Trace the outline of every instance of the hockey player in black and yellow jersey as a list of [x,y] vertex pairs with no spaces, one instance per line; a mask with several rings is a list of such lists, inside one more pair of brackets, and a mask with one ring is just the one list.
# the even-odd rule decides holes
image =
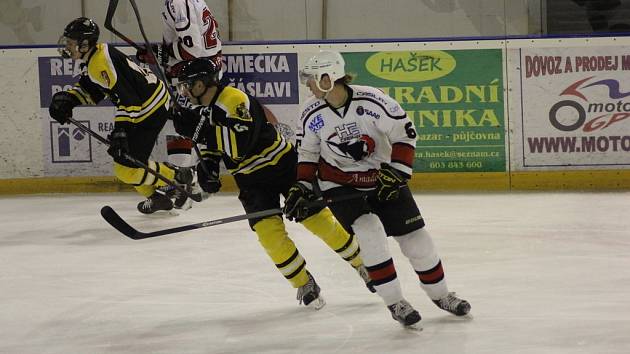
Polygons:
[[49,110],[51,117],[62,124],[67,123],[67,117],[71,117],[73,108],[79,105],[94,105],[106,98],[112,101],[116,107],[113,132],[109,135],[110,146],[107,152],[114,158],[114,174],[123,182],[134,186],[147,200],[138,204],[138,210],[143,213],[152,213],[158,210],[169,210],[173,207],[170,199],[164,195],[157,192],[156,188],[166,184],[162,181],[125,158],[127,154],[144,163],[167,178],[182,183],[189,183],[193,173],[188,169],[180,169],[161,163],[148,160],[158,135],[170,115],[168,108],[170,97],[165,85],[148,69],[142,68],[113,46],[98,42],[99,28],[93,20],[83,17],[74,20],[67,25],[59,42],[59,50],[63,57],[82,61],[84,70],[77,84],[70,90],[58,92],[53,96]]
[[[200,121],[204,120],[200,136],[207,147],[203,154],[202,162],[207,165],[197,167],[199,185],[207,192],[214,193],[220,189],[219,164],[222,160],[228,171],[232,174],[239,189],[239,199],[247,213],[280,207],[280,194],[285,195],[296,180],[297,154],[292,144],[279,134],[267,120],[262,106],[255,98],[234,87],[224,86],[218,83],[219,68],[214,62],[204,59],[195,59],[184,66],[179,76],[178,93],[188,96],[195,105],[192,109],[181,108],[173,118],[178,133],[190,137]],[[301,304],[318,309],[325,304],[314,278],[306,269],[306,263],[287,233],[281,213],[273,216],[250,220],[250,226],[256,232],[259,241],[278,269],[297,291],[297,298]],[[357,270],[370,288],[371,284],[359,255],[359,248],[354,236],[348,234],[333,216],[327,207],[308,208],[296,219],[334,250]]]

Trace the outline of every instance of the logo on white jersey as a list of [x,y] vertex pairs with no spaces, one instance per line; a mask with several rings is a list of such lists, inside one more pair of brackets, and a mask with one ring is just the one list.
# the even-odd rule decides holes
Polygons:
[[322,117],[321,114],[318,114],[318,115],[314,117],[312,121],[309,123],[308,127],[313,133],[317,133],[318,131],[324,127],[324,122]]
[[393,114],[402,113],[402,109],[400,105],[398,104],[392,104],[394,105],[390,105],[390,107],[388,109],[391,114]]
[[355,121],[348,124],[343,124],[340,126],[335,127],[335,133],[334,133],[326,139],[326,143],[332,152],[341,157],[348,159],[352,159],[355,161],[359,161],[371,155],[375,149],[375,141],[369,136],[361,133]]
[[365,108],[362,106],[358,106],[356,110],[356,112],[359,116],[366,115],[367,115],[374,118],[374,119],[378,119],[380,118],[380,114]]

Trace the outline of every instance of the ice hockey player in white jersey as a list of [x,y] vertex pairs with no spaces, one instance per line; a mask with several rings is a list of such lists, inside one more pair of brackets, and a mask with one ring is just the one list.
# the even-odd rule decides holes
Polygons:
[[315,95],[305,103],[296,131],[298,142],[298,182],[291,188],[283,209],[288,218],[299,215],[303,209],[304,197],[319,187],[324,197],[346,195],[366,191],[366,197],[333,204],[328,207],[347,230],[352,230],[359,240],[365,265],[376,289],[390,311],[393,318],[407,327],[416,323],[422,318],[403,296],[386,237],[393,237],[419,277],[419,284],[438,307],[458,316],[468,315],[471,307],[469,303],[448,290],[442,264],[407,182],[411,176],[415,149],[416,131],[413,123],[396,101],[376,88],[349,84],[353,78],[345,73],[345,61],[339,52],[322,51],[308,60],[300,74],[301,81]]
[[[160,64],[166,68],[167,76],[171,79],[176,78],[185,62],[198,58],[210,58],[221,68],[221,57],[222,43],[219,35],[218,24],[212,13],[209,9],[204,0],[165,0],[161,14],[163,25],[163,44],[155,45],[153,49]],[[151,59],[146,50],[140,49],[137,54],[138,60],[150,63]]]

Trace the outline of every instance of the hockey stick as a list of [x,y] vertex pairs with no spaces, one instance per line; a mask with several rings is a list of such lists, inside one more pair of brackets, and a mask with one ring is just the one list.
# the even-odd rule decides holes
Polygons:
[[[245,214],[192,224],[149,232],[142,232],[137,230],[120,217],[110,206],[104,206],[101,210],[101,214],[104,219],[117,230],[126,236],[134,240],[138,240],[166,235],[186,231],[244,220],[267,217],[268,216],[282,214],[282,210],[278,208],[268,209],[256,212]],[[360,198],[366,198],[369,194],[362,192],[359,193],[344,195],[337,197],[319,199],[309,203],[310,207],[324,206],[338,202]]]
[[[202,200],[200,196],[194,196],[189,193],[182,187],[150,167],[143,162],[124,152],[123,157],[131,162],[136,165],[144,169],[159,179],[183,193],[184,193],[194,200],[198,202]],[[110,146],[110,141],[95,132],[78,121],[71,117],[67,117],[68,121],[75,125],[82,131],[92,136],[105,145]]]
[[116,10],[118,4],[118,0],[110,0],[109,3],[105,20],[104,24],[105,28],[135,48],[135,49],[140,50],[145,49],[142,48],[132,40],[120,32],[115,29],[112,24],[112,20]]
[[282,214],[282,209],[269,209],[253,213],[239,215],[230,217],[192,224],[166,229],[150,232],[141,232],[134,228],[125,221],[109,206],[104,206],[101,210],[102,217],[111,225],[126,236],[134,240],[144,239],[191,230],[201,228],[213,226],[227,223],[255,218],[260,218],[273,215]]

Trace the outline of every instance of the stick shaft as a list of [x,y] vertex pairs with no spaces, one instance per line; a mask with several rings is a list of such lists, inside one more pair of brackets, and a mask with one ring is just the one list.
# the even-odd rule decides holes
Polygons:
[[[150,167],[143,162],[126,153],[122,156],[131,162],[136,165],[142,168],[167,184],[175,188],[179,191],[187,195],[192,198],[192,196],[182,187]],[[100,142],[108,146],[110,145],[110,141],[100,135],[78,121],[71,117],[68,117],[67,120],[79,128],[79,129],[95,138]],[[195,200],[198,198],[193,198],[193,200],[199,201],[201,200]]]
[[[257,218],[262,218],[274,215],[282,215],[282,210],[278,208],[268,209],[256,212],[244,214],[218,219],[202,222],[149,232],[143,232],[136,229],[129,224],[109,206],[104,206],[101,210],[102,217],[112,226],[117,230],[126,236],[132,239],[137,240],[173,234],[191,230],[219,225],[243,220],[247,220]],[[324,206],[335,203],[348,200],[367,197],[366,193],[361,192],[359,193],[351,194],[317,200],[310,203],[314,206]]]

